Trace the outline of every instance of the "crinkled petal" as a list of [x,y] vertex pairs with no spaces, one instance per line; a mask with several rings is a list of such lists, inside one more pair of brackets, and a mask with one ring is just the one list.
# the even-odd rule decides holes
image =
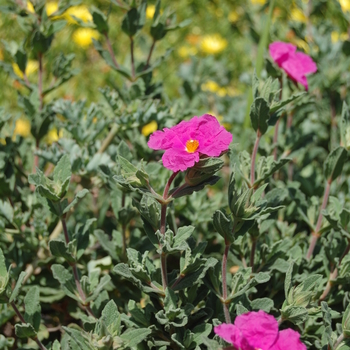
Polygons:
[[278,336],[278,324],[275,318],[261,310],[257,312],[250,312],[237,316],[234,323],[239,329],[241,331],[243,338],[245,338],[251,347],[264,350],[269,350],[271,346],[275,343]]
[[307,79],[305,75],[303,66],[303,62],[299,60],[295,57],[292,57],[286,61],[282,63],[282,67],[291,79],[299,83],[304,86],[306,90],[308,90],[308,86]]
[[228,149],[228,147],[232,140],[232,134],[227,131],[218,121],[214,116],[207,114],[200,117],[201,120],[198,126],[198,130],[196,138],[199,142],[199,146],[198,151],[203,154],[214,157],[220,156],[220,154]]
[[288,349],[299,350],[307,350],[307,347],[300,340],[300,334],[297,332],[291,329],[287,329],[279,332],[279,335],[277,340],[270,349],[271,350],[284,350]]
[[195,163],[199,161],[199,152],[189,153],[184,150],[175,149],[169,148],[171,149],[166,150],[162,157],[163,163],[164,166],[169,169],[175,172],[178,171],[184,171],[189,168],[194,166]]
[[157,150],[163,150],[167,149],[171,147],[173,142],[173,138],[176,136],[171,129],[166,128],[162,131],[158,130],[151,134],[150,138],[148,142],[148,146],[152,149]]
[[[214,327],[214,332],[223,339],[227,342],[232,344],[235,348],[240,349],[242,348],[242,344],[243,342],[243,347],[246,343],[243,338],[242,340],[242,335],[240,331],[235,325],[231,324],[221,324],[221,325]],[[246,349],[249,350],[255,350],[253,349]]]
[[313,61],[311,57],[301,52],[296,52],[294,55],[294,59],[298,61],[301,71],[302,74],[308,74],[315,73],[317,70],[317,66],[315,62]]
[[286,60],[287,60],[290,55],[295,53],[296,49],[297,49],[295,45],[289,44],[291,43],[280,42],[276,41],[278,42],[274,42],[269,45],[269,52],[274,61],[280,66]]

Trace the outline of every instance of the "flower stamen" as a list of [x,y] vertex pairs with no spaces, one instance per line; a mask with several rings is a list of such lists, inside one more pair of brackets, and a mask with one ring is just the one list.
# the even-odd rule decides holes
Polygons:
[[186,151],[189,153],[193,153],[197,150],[199,146],[199,142],[196,140],[191,140],[193,139],[186,141]]

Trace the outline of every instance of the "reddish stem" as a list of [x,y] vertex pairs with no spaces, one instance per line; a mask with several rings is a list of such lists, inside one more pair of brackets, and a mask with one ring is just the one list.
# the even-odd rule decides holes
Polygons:
[[326,208],[328,201],[330,190],[332,180],[331,179],[327,180],[327,181],[325,190],[322,204],[320,210],[315,230],[312,234],[312,238],[311,239],[309,248],[306,256],[307,260],[310,260],[319,237],[320,236],[319,231],[321,227],[322,221],[323,216],[322,211]]

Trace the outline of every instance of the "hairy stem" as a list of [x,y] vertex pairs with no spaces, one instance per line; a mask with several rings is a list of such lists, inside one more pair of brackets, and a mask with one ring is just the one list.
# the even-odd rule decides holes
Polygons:
[[334,344],[333,348],[336,350],[337,348],[344,339],[344,334],[342,333],[338,338]]
[[[123,224],[122,227],[122,243],[123,241],[122,254],[125,258],[126,256],[126,225]],[[123,191],[121,202],[121,207],[124,208],[125,206],[125,194]]]
[[[24,318],[20,311],[18,309],[14,302],[13,301],[10,303],[16,314],[19,318],[22,323],[25,324],[27,323]],[[33,338],[33,339],[37,344],[41,350],[47,350],[46,348],[37,337]]]
[[113,125],[109,133],[105,139],[102,143],[101,147],[100,148],[97,153],[101,154],[105,151],[112,141],[113,139],[116,135],[119,129],[117,125]]
[[319,231],[321,227],[322,221],[323,216],[322,211],[326,208],[328,201],[330,190],[332,180],[331,179],[327,180],[327,181],[325,190],[322,204],[320,209],[318,218],[315,230],[312,234],[312,235],[308,251],[306,256],[307,260],[310,260],[319,237],[320,236]]
[[339,263],[338,268],[334,268],[330,275],[326,286],[325,289],[319,299],[319,302],[324,301],[327,296],[331,290],[332,286],[332,281],[336,279],[338,274],[338,269],[340,266],[343,259],[348,253],[350,250],[350,240],[342,255],[339,260]]
[[252,188],[255,181],[255,166],[256,158],[260,140],[262,135],[261,134],[259,130],[258,129],[256,136],[256,138],[252,154],[251,166],[251,170],[250,179],[251,186]]
[[223,309],[226,323],[230,324],[231,322],[228,305],[226,302],[227,296],[227,281],[226,277],[227,271],[227,261],[229,250],[230,245],[228,241],[226,239],[225,241],[225,248],[223,257],[222,262],[222,294],[224,302],[223,305]]
[[42,110],[43,106],[43,54],[39,52],[38,57],[39,64],[38,79],[38,86],[39,100],[40,104],[39,107],[40,111]]
[[113,63],[117,69],[119,69],[119,65],[116,59],[111,43],[107,32],[104,33],[104,34],[106,41],[108,51],[111,57]]
[[250,267],[252,268],[252,272],[253,272],[254,266],[255,252],[257,244],[257,240],[258,239],[254,238],[253,237],[252,244],[250,255]]
[[149,67],[151,58],[156,42],[157,41],[153,40],[148,56],[146,64],[144,68],[145,71],[148,67]]
[[[167,258],[166,254],[162,253],[161,254],[161,267],[162,283],[164,291],[166,290],[168,284],[167,275],[167,263],[166,258]],[[167,206],[168,204],[163,203],[161,206],[161,210],[160,231],[163,236],[165,234],[166,226],[166,216]],[[166,200],[168,197],[169,190],[172,183],[178,173],[179,172],[174,172],[170,177],[164,189],[163,195],[163,199]],[[160,243],[160,248],[162,248],[161,245]]]

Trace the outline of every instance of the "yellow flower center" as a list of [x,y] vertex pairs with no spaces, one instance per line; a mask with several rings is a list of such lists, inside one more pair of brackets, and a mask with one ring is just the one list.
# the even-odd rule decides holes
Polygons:
[[199,142],[196,140],[188,140],[186,143],[186,151],[189,153],[193,153],[197,150],[199,146]]

